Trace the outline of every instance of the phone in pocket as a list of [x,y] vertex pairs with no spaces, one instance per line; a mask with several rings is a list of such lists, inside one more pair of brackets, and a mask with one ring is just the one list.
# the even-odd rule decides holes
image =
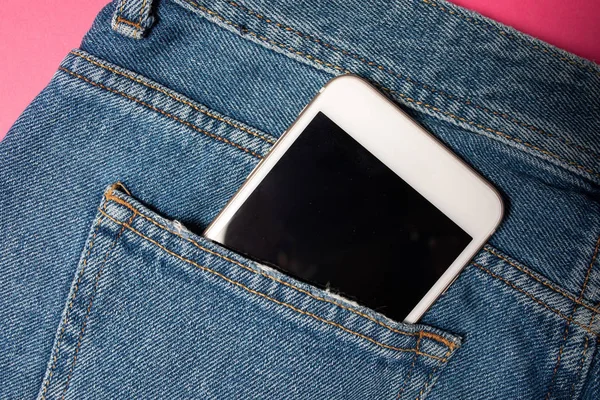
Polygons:
[[275,267],[299,279],[337,292],[394,319],[414,324],[446,289],[499,225],[503,214],[502,198],[489,183],[366,81],[353,75],[345,75],[331,80],[304,110],[250,175],[244,184],[204,233],[206,237],[258,261]]

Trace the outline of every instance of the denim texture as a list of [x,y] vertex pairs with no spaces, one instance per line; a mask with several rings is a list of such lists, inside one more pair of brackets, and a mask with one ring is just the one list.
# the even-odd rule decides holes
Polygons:
[[[172,397],[181,398],[274,398],[597,399],[600,395],[598,336],[600,332],[599,190],[600,172],[600,70],[597,66],[450,4],[425,0],[365,3],[355,0],[303,4],[276,1],[168,0],[147,3],[130,0],[124,6],[124,18],[136,23],[137,9],[146,11],[138,33],[114,25],[122,2],[113,2],[102,11],[79,48],[67,56],[47,88],[30,105],[0,145],[0,269],[0,398]],[[502,191],[507,208],[505,220],[489,242],[417,326],[393,322],[372,311],[258,265],[198,237],[306,103],[332,76],[352,72],[370,80]]]

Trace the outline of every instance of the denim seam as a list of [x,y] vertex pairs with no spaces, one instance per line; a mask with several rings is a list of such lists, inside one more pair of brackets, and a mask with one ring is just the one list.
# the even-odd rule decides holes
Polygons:
[[486,245],[483,250],[491,254],[500,259],[524,273],[543,285],[567,298],[577,304],[595,313],[600,313],[600,309],[589,305],[565,291],[554,286],[548,282],[540,278],[526,268],[517,264],[517,263],[502,255],[488,245]]
[[[600,76],[600,72],[592,67],[567,57],[552,49],[548,49],[511,34],[491,24],[484,20],[485,25],[487,29],[513,41],[517,41],[533,49],[542,51],[542,52],[585,71]],[[422,0],[422,2],[446,14],[449,14],[479,27],[485,26],[473,18],[465,16],[457,12],[445,8],[430,0]]]
[[[417,395],[416,400],[422,399],[423,394],[424,394],[430,385],[433,381],[435,374],[437,371],[443,364],[439,363],[433,369],[425,381],[423,386],[419,392],[418,397]],[[448,357],[448,353],[447,352],[444,357]]]
[[113,195],[111,191],[104,196],[109,201],[113,201],[122,205],[128,208],[159,228],[189,242],[202,251],[218,257],[236,265],[250,272],[267,278],[319,301],[328,303],[367,319],[395,333],[407,336],[413,336],[426,337],[441,343],[452,350],[456,345],[450,341],[438,335],[423,331],[415,332],[405,332],[392,327],[366,314],[337,302],[315,295],[308,291],[260,271],[255,270],[248,266],[215,251],[209,249],[203,246],[191,239],[187,238],[163,225],[154,220],[137,209],[127,202]]
[[271,144],[275,144],[275,140],[253,131],[252,130],[241,125],[228,120],[207,110],[201,108],[191,102],[181,98],[161,88],[129,74],[114,69],[76,51],[71,51],[70,53],[87,61],[94,65],[131,80],[166,95],[176,101],[186,105],[203,114],[209,117],[224,123],[249,134]]
[[121,17],[123,15],[124,7],[127,1],[128,0],[121,0],[119,9],[118,13],[118,17]]
[[[108,249],[96,275],[94,284],[90,298],[82,324],[76,347],[73,356],[62,394],[61,400],[64,400],[66,394],[68,390],[70,382],[72,378],[77,359],[78,354],[81,348],[82,343],[91,312],[94,300],[98,291],[100,279],[102,277],[104,269],[111,253],[115,247],[126,228],[123,226]],[[137,213],[133,213],[129,219],[127,223],[131,223],[134,219]],[[106,216],[106,213],[101,212]]]
[[496,111],[475,103],[470,99],[457,96],[436,88],[431,85],[423,83],[407,75],[399,73],[388,67],[367,59],[363,56],[326,42],[319,38],[309,34],[304,33],[288,25],[283,24],[263,15],[256,11],[233,1],[226,1],[231,5],[243,11],[248,14],[275,26],[285,31],[293,33],[320,45],[357,60],[370,67],[374,67],[381,71],[386,72],[398,78],[417,85],[437,95],[441,95],[450,99],[458,101],[468,106],[472,106],[488,114],[501,117],[506,120],[545,136],[556,139],[569,146],[571,146],[588,153],[595,158],[600,160],[600,156],[593,150],[564,138],[548,132],[531,124],[521,121],[516,118],[509,115],[505,112]]
[[[574,398],[575,392],[575,388],[580,378],[585,362],[586,355],[589,345],[589,340],[588,336],[585,336],[585,341],[584,346],[582,352],[581,360],[578,367],[577,373],[573,382],[571,386],[570,397]],[[592,327],[596,314],[592,314],[590,320],[589,326]]]
[[400,348],[382,343],[370,337],[345,327],[345,326],[321,317],[313,313],[300,309],[288,303],[278,300],[258,291],[252,289],[239,282],[232,279],[214,270],[202,265],[175,252],[170,250],[153,239],[143,234],[134,228],[129,223],[119,221],[100,210],[99,210],[105,217],[124,228],[126,228],[148,242],[153,244],[163,251],[172,256],[199,269],[214,275],[253,294],[257,295],[275,303],[286,307],[300,314],[311,317],[319,321],[335,327],[360,338],[368,341],[380,347],[390,350],[401,352],[413,352],[436,360],[442,363],[447,362],[447,357],[452,350],[450,348],[444,357],[440,357],[419,351],[413,348]]
[[[90,256],[97,234],[104,218],[102,215],[95,223],[94,232],[90,240],[86,254],[82,262],[82,268],[78,276],[77,281],[74,287],[73,294],[70,296],[65,317],[58,337],[55,351],[52,358],[52,363],[49,369],[48,376],[43,385],[40,399],[45,400],[47,390],[50,385],[52,377],[60,356],[60,350],[63,338],[71,316],[71,312],[75,300],[77,296],[80,284],[85,272],[89,256]],[[103,209],[107,206],[104,202]]]
[[252,155],[257,158],[261,159],[264,157],[257,153],[227,139],[207,131],[195,125],[176,116],[156,107],[137,98],[129,95],[123,92],[106,86],[74,72],[64,67],[60,67],[59,70],[63,71],[85,82],[108,91],[112,93],[120,95],[126,98],[146,107],[167,117],[172,119],[213,139],[220,141]]
[[138,23],[131,21],[127,19],[122,16],[123,14],[124,7],[125,3],[129,0],[122,0],[120,8],[118,14],[116,18],[117,26],[121,23],[134,27],[134,34],[136,34],[143,28],[141,24],[142,23],[143,15],[143,11],[146,0],[143,1],[142,7],[140,11],[140,16],[139,21]]
[[[415,100],[402,93],[383,86],[379,87],[391,94],[394,94],[409,102],[425,107],[436,112],[488,132],[524,146],[562,162],[566,163],[576,168],[586,172],[600,179],[600,173],[593,170],[580,164],[553,153],[545,149],[527,142],[521,139],[470,120],[440,109],[424,102]],[[289,50],[298,55],[318,64],[330,67],[345,73],[352,73],[352,71],[347,70],[340,66],[323,61],[307,53],[298,50],[290,46],[278,42],[261,35],[246,28],[227,19],[216,12],[196,3],[191,0],[182,0],[192,6],[221,20],[222,22],[235,28],[240,32],[255,37],[261,41],[266,42],[278,47]]]
[[582,324],[575,320],[571,317],[567,316],[559,310],[555,309],[525,290],[520,287],[515,285],[511,282],[505,278],[498,275],[492,272],[480,264],[475,262],[469,263],[487,274],[496,279],[506,284],[515,290],[525,295],[531,299],[570,323],[573,323],[577,325],[585,331],[597,337],[600,335],[594,331],[589,327]]
[[142,21],[143,19],[143,15],[144,9],[146,5],[147,0],[143,0],[139,13],[139,17],[138,24],[141,28]]
[[[397,396],[396,395],[396,400],[400,400],[402,396],[403,393],[408,385],[409,384],[412,373],[415,367],[418,356],[419,355],[415,352],[411,366],[407,374],[400,390]],[[422,337],[420,335],[417,340],[416,345],[415,347],[418,352],[420,343]]]
[[[567,322],[564,335],[561,346],[559,350],[556,363],[546,396],[546,400],[550,399],[559,367],[560,367],[561,359],[564,349],[568,343],[570,322],[571,324],[572,320]],[[586,290],[590,275],[594,265],[597,257],[600,244],[600,237],[598,237],[593,253],[592,258],[587,271],[586,275],[584,279],[578,300],[582,299]],[[571,318],[574,316],[577,309],[578,304],[575,304],[571,314]],[[590,326],[591,329],[591,323]]]
[[575,303],[571,313],[571,319],[567,321],[563,337],[561,341],[561,345],[558,352],[557,358],[553,372],[552,376],[545,399],[546,400],[550,399],[552,391],[558,370],[560,366],[561,361],[563,352],[568,342],[569,332],[570,325],[575,314],[577,307]]

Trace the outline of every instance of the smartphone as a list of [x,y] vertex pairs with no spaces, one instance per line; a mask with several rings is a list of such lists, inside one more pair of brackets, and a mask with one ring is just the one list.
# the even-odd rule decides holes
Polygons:
[[296,278],[346,297],[396,320],[414,324],[456,278],[464,267],[496,229],[502,219],[503,207],[501,197],[491,185],[429,133],[366,81],[354,75],[343,75],[328,82],[282,136],[204,233],[205,237],[261,263],[270,265]]

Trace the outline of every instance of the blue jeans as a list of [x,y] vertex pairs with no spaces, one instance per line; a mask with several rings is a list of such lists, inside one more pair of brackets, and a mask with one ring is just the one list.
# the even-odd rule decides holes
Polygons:
[[[67,56],[47,88],[30,105],[0,145],[0,398],[81,398],[514,399],[600,398],[600,259],[598,255],[600,227],[600,70],[597,66],[469,12],[437,0],[398,0],[392,3],[352,0],[302,3],[274,0],[118,0],[104,8],[79,48]],[[370,80],[502,191],[507,209],[502,226],[417,326],[391,321],[376,312],[252,262],[199,236],[306,103],[335,75],[352,72]],[[398,253],[398,268],[411,268]]]

